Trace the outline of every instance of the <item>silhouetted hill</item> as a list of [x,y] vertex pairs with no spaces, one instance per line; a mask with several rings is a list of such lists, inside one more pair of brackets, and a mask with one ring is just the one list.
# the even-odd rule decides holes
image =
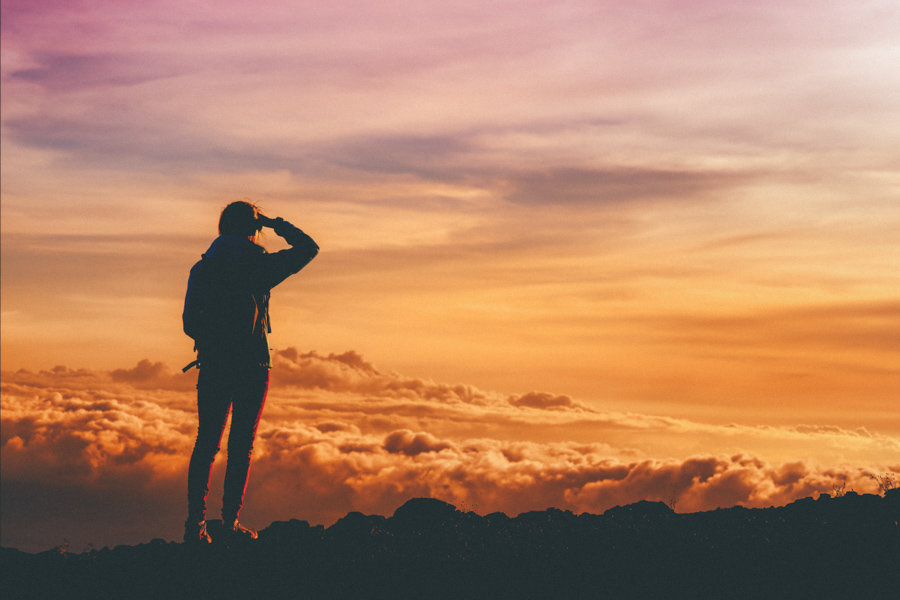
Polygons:
[[434,499],[411,499],[388,518],[352,512],[327,529],[297,520],[275,522],[260,532],[259,541],[230,546],[219,542],[203,549],[160,540],[136,546],[123,546],[75,555],[55,550],[32,555],[4,547],[0,585],[4,598],[261,598],[409,599],[638,598],[897,598],[900,591],[900,490],[892,490],[884,497],[850,493],[840,498],[807,498],[783,507],[764,509],[733,508],[693,514],[675,514],[664,504],[645,501],[611,509],[602,515],[580,514],[554,509],[524,513],[513,519],[499,512],[480,517]]

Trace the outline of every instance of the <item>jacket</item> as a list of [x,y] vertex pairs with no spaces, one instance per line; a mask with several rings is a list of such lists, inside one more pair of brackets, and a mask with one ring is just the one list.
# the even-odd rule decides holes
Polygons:
[[184,332],[194,339],[200,365],[213,364],[224,366],[271,366],[267,335],[271,331],[268,308],[271,289],[304,267],[317,255],[319,247],[309,236],[286,221],[278,219],[273,230],[292,247],[275,253],[270,253],[246,237],[231,235],[220,235],[192,268],[189,277],[183,313]]

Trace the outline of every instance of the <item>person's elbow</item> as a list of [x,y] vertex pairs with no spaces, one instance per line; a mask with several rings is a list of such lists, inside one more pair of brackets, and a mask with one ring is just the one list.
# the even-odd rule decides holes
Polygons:
[[306,255],[308,256],[308,261],[310,261],[318,255],[320,248],[319,246],[311,237],[307,236],[304,250]]

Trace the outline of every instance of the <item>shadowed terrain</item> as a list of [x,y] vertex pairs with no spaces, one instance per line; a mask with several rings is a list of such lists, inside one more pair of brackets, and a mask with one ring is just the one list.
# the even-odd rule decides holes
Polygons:
[[[275,522],[259,532],[259,541],[234,545],[220,540],[208,547],[193,547],[157,539],[145,544],[73,554],[59,548],[36,554],[2,548],[2,587],[5,598],[206,598],[763,598],[894,598],[900,586],[900,488],[881,496],[850,493],[838,498],[805,498],[783,507],[763,509],[735,508],[679,515],[664,504],[644,501],[611,509],[600,515],[576,514],[551,508],[510,517],[501,513],[480,516],[434,499],[411,499],[388,518],[352,512],[327,529],[298,520]],[[221,523],[209,522],[214,538]]]

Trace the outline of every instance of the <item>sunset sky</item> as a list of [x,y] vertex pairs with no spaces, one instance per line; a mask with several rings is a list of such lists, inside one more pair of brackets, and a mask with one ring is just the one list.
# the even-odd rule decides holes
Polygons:
[[[40,551],[68,539],[81,547],[179,537],[184,516],[186,467],[196,421],[192,373],[179,373],[194,355],[179,322],[188,270],[216,235],[217,214],[227,202],[247,197],[306,230],[322,247],[318,259],[273,291],[271,344],[276,358],[244,514],[251,526],[295,517],[327,525],[350,510],[388,514],[410,496],[434,496],[480,512],[557,508],[593,512],[646,498],[676,503],[679,511],[780,504],[846,483],[860,491],[878,491],[873,474],[900,473],[900,5],[894,1],[785,0],[477,1],[364,2],[149,0],[2,0],[2,545]],[[272,251],[284,245],[271,231],[261,242]]]

